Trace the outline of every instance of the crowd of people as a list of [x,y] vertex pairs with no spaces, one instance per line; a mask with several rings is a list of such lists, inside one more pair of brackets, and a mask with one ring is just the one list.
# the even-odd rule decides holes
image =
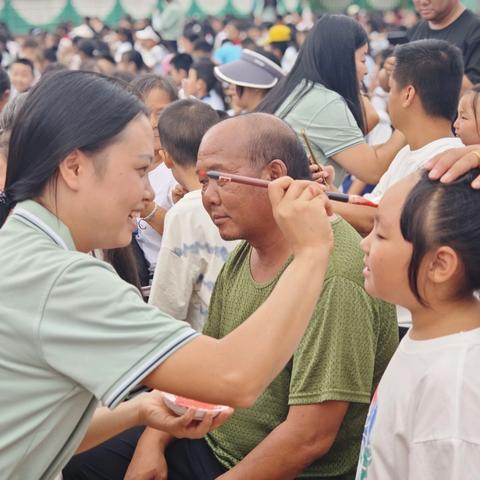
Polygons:
[[[0,343],[0,470],[4,479],[100,480],[281,479],[306,478],[338,480],[473,479],[480,475],[480,377],[475,374],[480,342],[480,18],[457,0],[414,0],[416,11],[366,12],[351,9],[345,14],[271,16],[271,20],[233,17],[186,20],[177,0],[167,0],[165,9],[151,19],[124,18],[115,29],[94,18],[17,38],[0,25]],[[165,405],[162,391],[229,408],[196,421],[194,408],[178,416]],[[231,174],[263,180],[267,188],[236,182]],[[362,197],[374,207],[333,200],[336,193],[346,200]]]

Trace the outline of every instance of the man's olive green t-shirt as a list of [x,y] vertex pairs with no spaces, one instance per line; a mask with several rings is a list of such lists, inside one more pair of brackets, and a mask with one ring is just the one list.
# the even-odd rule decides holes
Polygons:
[[[333,445],[329,452],[306,469],[298,478],[327,478],[336,476],[353,477],[357,463],[363,428],[371,396],[398,343],[398,332],[394,307],[370,297],[364,290],[362,273],[363,263],[359,236],[347,222],[339,218],[333,221],[334,245],[323,289],[310,324],[293,357],[252,408],[237,410],[229,422],[209,434],[206,440],[219,461],[228,468],[233,467],[286,419],[290,405],[304,405],[333,400],[350,402],[350,406]],[[251,315],[266,299],[272,291],[287,263],[272,281],[261,285],[252,279],[249,265],[251,248],[245,241],[231,254],[218,278],[210,305],[209,316],[203,333],[218,338],[225,336]]]

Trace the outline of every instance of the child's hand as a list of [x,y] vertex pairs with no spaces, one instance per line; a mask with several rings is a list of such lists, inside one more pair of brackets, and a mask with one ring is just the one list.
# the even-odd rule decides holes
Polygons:
[[188,190],[187,190],[182,186],[179,184],[177,184],[172,191],[172,197],[173,203],[177,203],[180,199],[182,199],[185,194],[188,193]]
[[330,165],[320,168],[317,164],[312,164],[309,166],[312,176],[313,180],[322,185],[325,185],[327,191],[339,191],[337,187],[334,185],[335,173],[334,167]]

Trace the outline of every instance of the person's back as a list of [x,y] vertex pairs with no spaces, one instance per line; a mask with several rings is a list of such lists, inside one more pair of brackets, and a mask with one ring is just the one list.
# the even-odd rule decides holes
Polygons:
[[197,330],[201,329],[207,317],[209,301],[217,275],[228,256],[235,246],[235,242],[224,241],[202,205],[201,186],[195,168],[199,145],[206,131],[212,126],[220,121],[218,114],[208,105],[196,99],[187,99],[174,102],[163,111],[160,117],[158,130],[164,154],[164,161],[181,187],[188,192],[166,213],[165,228],[149,299],[149,303],[156,305],[163,311],[181,320],[185,320]]
[[[396,47],[394,52],[395,66],[390,79],[390,90],[388,104],[390,116],[395,127],[402,132],[408,144],[400,150],[371,193],[364,196],[377,204],[392,185],[421,168],[435,155],[448,149],[463,146],[461,140],[453,135],[452,127],[461,86],[463,73],[463,63],[459,49],[445,41],[437,40],[420,40]],[[358,208],[354,205],[338,204],[335,209],[361,233],[368,234],[373,227],[374,209]],[[407,327],[410,322],[408,316],[403,316],[402,326]]]
[[201,191],[197,189],[188,193],[172,207],[166,215],[164,236],[157,260],[157,267],[152,284],[149,302],[175,318],[186,321],[197,330],[201,330],[207,316],[210,298],[217,275],[236,243],[222,240],[217,229],[203,207],[201,200]]
[[[344,220],[337,218],[332,224],[334,235],[334,249],[331,257],[323,291],[316,308],[311,324],[293,358],[252,408],[236,411],[232,419],[207,437],[207,441],[217,459],[230,469],[259,444],[285,419],[291,405],[311,404],[335,399],[351,402],[350,406],[334,443],[327,454],[307,468],[300,477],[340,476],[352,473],[357,462],[362,430],[372,393],[397,345],[397,328],[393,307],[373,299],[363,290],[362,255],[359,245],[359,236]],[[269,295],[285,266],[279,271],[274,280],[264,284],[255,282],[252,277],[249,263],[251,248],[245,241],[230,256],[217,281],[204,333],[220,339],[243,322]]]

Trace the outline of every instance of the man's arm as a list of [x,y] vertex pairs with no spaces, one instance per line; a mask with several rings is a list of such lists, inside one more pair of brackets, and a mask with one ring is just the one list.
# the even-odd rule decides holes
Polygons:
[[314,461],[327,453],[334,442],[341,424],[348,409],[349,403],[338,401],[328,401],[319,404],[291,406],[286,420],[276,428],[255,448],[231,470],[218,478],[222,480],[243,480],[249,478],[257,480],[282,480],[293,479],[309,465]]
[[334,212],[338,214],[354,227],[360,235],[366,236],[372,231],[374,219],[376,209],[371,207],[361,206],[347,203],[337,202],[332,202]]

